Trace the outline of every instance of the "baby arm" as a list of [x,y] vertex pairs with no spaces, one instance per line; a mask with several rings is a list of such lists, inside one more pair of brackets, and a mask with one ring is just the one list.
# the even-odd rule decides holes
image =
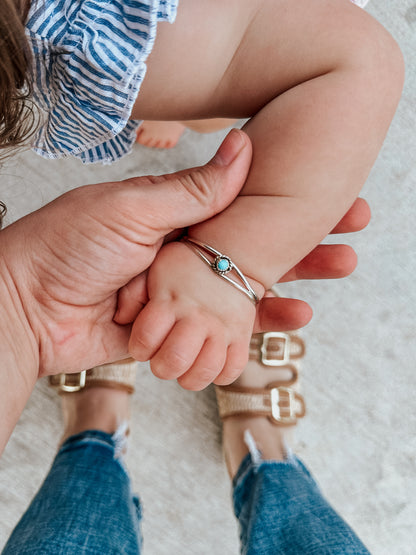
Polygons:
[[[378,24],[351,4],[321,1],[314,3],[313,9],[307,2],[285,3],[287,11],[280,6],[278,18],[274,2],[263,2],[225,72],[206,102],[205,115],[254,115],[244,128],[253,143],[253,160],[247,180],[238,198],[221,215],[190,228],[189,236],[209,245],[229,256],[252,282],[254,288],[267,289],[319,243],[353,203],[366,179],[379,151],[399,100],[403,79],[402,59],[394,42]],[[224,291],[224,297],[240,294],[240,307],[250,302],[242,294],[213,274],[209,277],[210,287],[201,287],[201,297],[205,294],[204,302],[213,307],[208,291]],[[191,106],[190,99],[181,113],[183,119],[190,119]],[[165,376],[169,377],[169,357],[165,355],[157,374],[165,363]],[[185,257],[193,254],[200,266],[204,265],[193,252],[185,253],[186,245],[178,245]],[[228,370],[227,366],[216,382],[226,384]],[[231,316],[223,314],[219,320],[226,327],[233,324],[224,321]],[[267,63],[259,63],[259,51],[267,56]],[[151,354],[152,361],[159,353],[156,348]],[[154,83],[149,80],[149,91]]]
[[[360,117],[351,118],[351,111],[342,110],[343,104],[348,102],[348,92],[343,76],[335,73],[303,84],[298,93],[292,89],[268,104],[249,121],[245,128],[253,144],[253,159],[247,180],[240,194],[230,206],[216,217],[188,229],[188,236],[211,246],[231,258],[247,278],[259,296],[312,250],[338,222],[355,200],[381,144],[386,122],[375,124],[366,133],[366,145],[359,149],[356,144],[360,133]],[[163,248],[149,273],[149,303],[139,316],[133,328],[130,351],[139,360],[150,359],[153,372],[163,378],[177,378],[185,388],[199,389],[213,380],[219,384],[230,383],[242,370],[248,354],[248,343],[254,318],[254,305],[240,292],[217,276],[184,243]],[[325,119],[317,107],[325,105]],[[309,107],[308,100],[313,102],[314,110]],[[337,101],[331,104],[333,94]],[[202,314],[206,322],[201,323]],[[305,89],[298,99],[301,89]]]
[[[182,386],[188,389],[201,389],[213,381],[221,385],[233,382],[242,371],[247,361],[249,343],[255,316],[255,307],[248,297],[218,276],[184,243],[174,242],[162,248],[149,271],[147,282],[149,301],[134,324],[130,348],[133,355],[140,360],[150,360],[153,373],[162,379],[177,379]],[[301,199],[274,196],[251,195],[238,197],[229,209],[212,219],[189,229],[188,236],[199,240],[228,255],[243,272],[257,296],[261,298],[266,290],[294,265],[293,250],[298,261],[307,253],[300,233],[290,236],[287,230],[292,222],[302,229],[309,241],[311,234],[317,237],[317,230],[309,229],[303,211],[314,213],[314,206]]]
[[[268,104],[249,121],[245,128],[253,144],[253,159],[247,180],[240,194],[228,208],[214,218],[190,228],[187,235],[212,247],[230,257],[248,279],[259,296],[310,252],[330,231],[353,204],[381,145],[386,122],[375,124],[366,133],[366,145],[358,149],[356,143],[363,122],[361,117],[351,118],[351,112],[342,110],[343,103],[348,103],[348,91],[343,76],[335,73],[304,84],[298,89],[307,89],[300,95],[292,89]],[[160,377],[175,378],[186,388],[199,389],[214,379],[220,386],[233,381],[243,369],[248,354],[248,344],[254,318],[254,307],[243,294],[217,276],[184,243],[169,247],[169,256],[155,263],[149,274],[149,303],[140,315],[133,329],[130,352],[140,360],[150,359],[153,372]],[[159,312],[155,313],[155,301],[163,292],[175,302],[157,304]],[[317,107],[319,103],[325,106],[325,119]],[[186,262],[186,272],[179,272],[177,266]],[[169,276],[167,286],[162,283],[162,275]],[[213,335],[219,339],[211,349]],[[308,99],[314,104],[315,109],[309,108]],[[153,273],[158,270],[158,280],[154,280]],[[201,325],[201,312],[207,321]],[[164,309],[163,327],[159,322]],[[198,338],[195,343],[191,342],[193,334]],[[185,298],[192,289],[192,299]]]
[[[134,323],[129,348],[133,356],[141,361],[150,360],[152,372],[158,377],[164,379],[177,379],[185,389],[202,389],[215,380],[216,383],[230,383],[238,377],[247,362],[248,348],[256,314],[256,307],[243,293],[216,275],[184,242],[174,242],[166,245],[160,250],[147,275],[148,301]],[[264,291],[261,285],[251,282],[258,296],[262,298]]]

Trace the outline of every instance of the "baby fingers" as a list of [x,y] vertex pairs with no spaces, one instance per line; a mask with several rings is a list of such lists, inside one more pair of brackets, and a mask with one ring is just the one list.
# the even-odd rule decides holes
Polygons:
[[232,383],[240,376],[248,362],[249,342],[249,338],[246,342],[241,341],[241,342],[231,344],[228,349],[227,360],[225,365],[222,371],[214,381],[216,385],[224,386]]
[[219,337],[209,337],[205,342],[199,354],[194,363],[187,372],[178,378],[178,382],[184,389],[196,391],[202,390],[215,380],[217,376],[221,373],[227,358],[227,345],[223,338]]
[[129,352],[131,356],[140,361],[148,361],[157,351],[173,327],[175,323],[176,318],[172,311],[167,311],[162,303],[159,305],[155,303],[149,302],[140,313],[133,325],[129,342]]
[[150,362],[151,369],[154,375],[159,378],[168,380],[175,379],[181,376],[191,368],[198,356],[205,342],[207,335],[205,327],[201,325],[197,325],[194,320],[185,318],[177,322],[173,327],[158,351],[151,357]]

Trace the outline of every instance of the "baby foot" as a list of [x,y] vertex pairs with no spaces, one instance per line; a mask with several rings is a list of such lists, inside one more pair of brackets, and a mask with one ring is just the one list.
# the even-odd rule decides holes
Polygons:
[[139,128],[137,134],[136,142],[148,147],[166,149],[173,148],[178,142],[185,129],[184,125],[178,122],[172,121],[162,122],[164,121],[144,121]]
[[218,118],[211,119],[187,121],[182,123],[174,121],[144,121],[139,128],[137,135],[136,142],[148,147],[155,148],[161,148],[166,149],[173,148],[178,142],[185,129],[187,128],[200,133],[212,133],[230,127],[236,123],[235,119]]

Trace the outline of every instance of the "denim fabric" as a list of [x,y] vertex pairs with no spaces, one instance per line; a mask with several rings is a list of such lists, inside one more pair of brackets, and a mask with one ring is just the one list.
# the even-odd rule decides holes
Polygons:
[[132,495],[130,481],[122,462],[118,457],[121,439],[99,431],[87,431],[70,438],[64,443],[56,457],[49,473],[33,501],[13,532],[3,552],[4,555],[44,554],[53,555],[57,554],[74,555],[86,554],[97,555],[123,554],[128,555],[140,554],[141,540],[140,526],[141,512],[139,499]]
[[285,462],[264,461],[260,458],[249,454],[243,461],[233,483],[234,489],[233,494],[234,510],[240,526],[241,555],[362,555],[370,553],[354,533],[322,496],[316,483],[302,462],[290,453]]
[[[142,542],[140,528],[141,512],[139,500],[132,493],[129,477],[119,457],[123,439],[119,433],[112,436],[99,431],[88,431],[69,438],[61,448],[43,485],[13,532],[2,555],[48,554],[83,555],[140,554]],[[354,533],[323,498],[315,482],[301,461],[290,454],[285,462],[263,461],[259,452],[252,446],[251,453],[243,461],[233,483],[234,510],[240,525],[241,549],[242,555],[314,555],[369,554],[367,550]]]

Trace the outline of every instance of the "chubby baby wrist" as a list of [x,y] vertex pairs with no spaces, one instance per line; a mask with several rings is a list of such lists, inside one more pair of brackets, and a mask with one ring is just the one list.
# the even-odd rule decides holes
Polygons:
[[254,278],[244,273],[232,258],[227,254],[223,252],[203,241],[188,235],[180,240],[191,250],[220,278],[224,279],[232,286],[246,296],[252,302],[256,305],[265,294],[265,287],[258,281]]

